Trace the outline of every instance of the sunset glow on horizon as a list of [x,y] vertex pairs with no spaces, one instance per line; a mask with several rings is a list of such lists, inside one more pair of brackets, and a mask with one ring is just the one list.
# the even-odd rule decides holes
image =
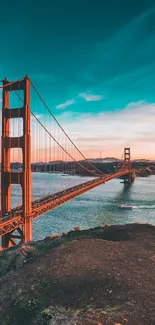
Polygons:
[[[131,159],[146,159],[155,160],[155,150],[154,152],[155,142],[154,126],[155,122],[155,104],[148,103],[140,101],[142,102],[133,103],[129,104],[124,110],[112,112],[99,113],[95,115],[89,114],[82,114],[70,112],[66,113],[61,113],[58,118],[60,123],[77,146],[87,158],[114,157],[120,159],[122,158],[124,147],[131,147]],[[45,131],[40,127],[38,127],[38,122],[31,118],[31,125],[32,149],[32,162],[45,162],[61,160],[64,161],[72,161],[72,159],[64,153]],[[66,138],[56,124],[56,127],[52,118],[41,115],[37,117],[46,128],[63,147],[73,156],[74,156],[71,143]],[[22,122],[15,119],[13,121],[11,134],[15,136],[22,132]],[[21,149],[12,149],[12,161],[22,161],[22,156]],[[82,156],[76,156],[77,160],[81,160]]]

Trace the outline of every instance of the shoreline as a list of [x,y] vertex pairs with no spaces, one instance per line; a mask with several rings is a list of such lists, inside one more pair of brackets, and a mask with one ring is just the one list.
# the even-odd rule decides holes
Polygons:
[[[146,177],[155,175],[155,168],[154,166],[153,170],[149,168],[147,169],[142,169],[136,170],[136,177]],[[90,177],[95,177],[91,175],[75,174],[61,172],[57,172],[45,171],[31,171],[34,173],[40,173],[45,174],[43,173],[54,174],[62,175],[63,173],[63,176],[72,176],[87,177],[87,176]],[[107,173],[106,175],[108,175]]]

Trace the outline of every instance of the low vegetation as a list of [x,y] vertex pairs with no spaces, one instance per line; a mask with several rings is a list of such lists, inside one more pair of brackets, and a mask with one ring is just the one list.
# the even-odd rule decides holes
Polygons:
[[50,236],[41,241],[29,243],[28,245],[20,245],[16,247],[0,253],[0,324],[5,325],[115,325],[155,325],[155,310],[154,306],[155,300],[154,267],[155,269],[155,227],[149,225],[145,225],[131,224],[133,225],[109,226],[80,231],[78,229],[61,236]]

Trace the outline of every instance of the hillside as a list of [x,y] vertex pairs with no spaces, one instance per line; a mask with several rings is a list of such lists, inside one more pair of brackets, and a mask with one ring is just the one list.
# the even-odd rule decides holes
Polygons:
[[26,246],[20,246],[0,253],[0,324],[5,325],[35,325],[33,324],[42,325],[96,325],[155,325],[155,284],[154,280],[155,258],[155,227],[147,225],[142,225],[134,224],[132,225],[116,226],[71,232],[59,238],[46,238],[45,240],[32,243]]

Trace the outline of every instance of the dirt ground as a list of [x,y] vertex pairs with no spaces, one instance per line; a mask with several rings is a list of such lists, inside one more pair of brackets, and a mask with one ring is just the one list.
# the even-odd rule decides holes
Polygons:
[[114,226],[109,226],[102,228],[91,229],[86,231],[75,231],[56,239],[48,238],[25,247],[20,247],[0,253],[0,324],[5,325],[16,325],[20,324],[32,325],[36,324],[65,325],[155,325],[155,227],[149,225],[131,224],[130,225]]

